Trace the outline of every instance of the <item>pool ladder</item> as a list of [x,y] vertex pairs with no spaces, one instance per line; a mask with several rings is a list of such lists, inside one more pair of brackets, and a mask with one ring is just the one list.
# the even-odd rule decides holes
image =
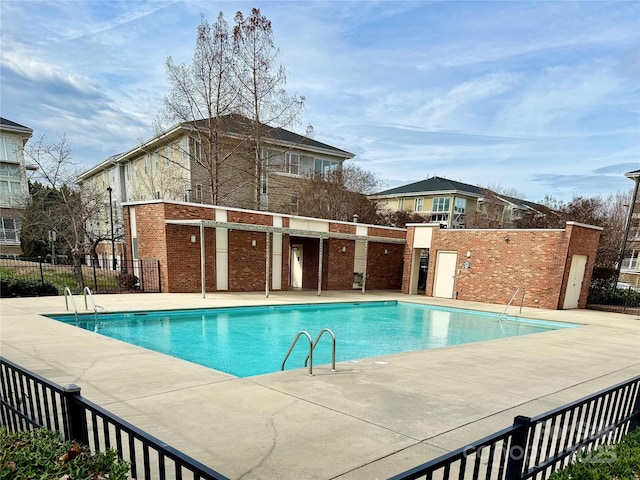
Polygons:
[[523,288],[517,288],[515,292],[509,301],[504,310],[501,314],[499,318],[500,322],[502,320],[506,313],[509,307],[513,302],[517,296],[520,291],[521,293],[520,308],[519,313],[522,313],[523,301],[524,301],[525,289]]
[[299,332],[294,339],[288,351],[283,360],[281,367],[281,371],[284,370],[285,364],[297,342],[303,335],[309,340],[309,352],[304,362],[304,366],[309,368],[308,376],[313,376],[313,352],[324,333],[326,333],[330,335],[332,339],[332,366],[331,371],[336,371],[335,365],[336,351],[336,339],[334,333],[329,328],[323,328],[313,342],[311,335],[307,331],[303,330]]
[[[83,292],[84,297],[85,309],[89,310],[87,298],[88,297],[93,307],[93,310],[97,318],[98,309],[103,310],[105,309],[101,306],[97,305],[96,304],[93,298],[92,293],[89,287],[85,285]],[[78,309],[76,304],[72,293],[69,287],[65,287],[64,293],[65,299],[65,305],[67,312],[69,309],[69,298],[73,307],[76,318],[77,320],[78,313]]]

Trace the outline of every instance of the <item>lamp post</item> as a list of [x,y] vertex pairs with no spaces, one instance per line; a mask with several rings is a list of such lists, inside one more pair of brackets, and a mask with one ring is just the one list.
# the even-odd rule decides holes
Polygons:
[[117,267],[115,253],[115,248],[114,229],[113,218],[112,195],[112,187],[108,186],[107,190],[109,194],[110,219],[111,233],[111,238],[112,260],[112,269],[116,271]]

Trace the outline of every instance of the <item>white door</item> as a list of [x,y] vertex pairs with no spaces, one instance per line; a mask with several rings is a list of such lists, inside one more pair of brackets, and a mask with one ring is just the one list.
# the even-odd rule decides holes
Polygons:
[[457,262],[457,253],[453,252],[439,251],[437,254],[433,296],[443,298],[453,298],[455,274]]
[[573,309],[577,308],[581,291],[585,270],[587,260],[587,256],[583,255],[573,255],[572,257],[569,275],[563,308],[566,309]]
[[302,288],[303,258],[303,245],[293,245],[291,251],[291,288]]

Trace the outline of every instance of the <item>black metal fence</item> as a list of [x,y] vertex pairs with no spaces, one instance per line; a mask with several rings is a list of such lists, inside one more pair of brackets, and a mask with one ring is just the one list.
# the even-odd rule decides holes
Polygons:
[[591,285],[587,302],[587,308],[597,310],[624,313],[640,314],[640,289],[630,285],[624,285],[619,283],[612,285],[606,285],[595,283]]
[[[84,282],[95,294],[140,292],[145,293],[161,293],[160,260],[132,260],[124,261],[118,260],[115,269],[106,267],[101,269],[99,265],[82,265],[81,269]],[[73,266],[65,259],[59,258],[56,264],[49,263],[42,257],[34,258],[0,259],[0,277],[6,280],[19,279],[46,284],[53,284],[60,295],[64,294],[65,287],[69,287],[73,294],[81,294],[83,290],[76,278]]]
[[110,449],[116,450],[119,456],[130,463],[130,478],[145,479],[192,478],[196,480],[227,480],[222,475],[84,398],[80,394],[80,388],[74,385],[61,387],[0,357],[0,422],[11,432],[29,430],[42,427],[61,433],[66,440],[74,440],[89,447],[95,451]]
[[[630,380],[546,413],[532,418],[519,416],[515,418],[513,425],[464,447],[393,477],[391,480],[428,479],[466,479],[507,480],[546,479],[555,471],[569,464],[579,452],[589,452],[602,444],[619,441],[624,434],[640,425],[640,375]],[[609,457],[601,461],[611,461]]]

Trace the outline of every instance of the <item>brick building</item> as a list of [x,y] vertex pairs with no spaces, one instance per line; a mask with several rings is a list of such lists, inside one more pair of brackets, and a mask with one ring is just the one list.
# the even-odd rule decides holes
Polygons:
[[324,290],[379,289],[400,289],[402,281],[402,267],[406,230],[395,228],[326,220],[224,207],[160,200],[123,204],[125,232],[126,252],[132,260],[159,260],[161,268],[161,286],[163,292],[270,291],[286,290],[298,288]]
[[552,309],[585,308],[599,239],[602,228],[567,221],[566,229],[503,230],[442,229],[436,224],[411,224],[407,226],[407,241],[404,256],[404,266],[402,292],[406,294],[417,294],[422,283],[425,295],[430,296],[500,304],[507,304],[518,287],[525,290],[524,305]]

